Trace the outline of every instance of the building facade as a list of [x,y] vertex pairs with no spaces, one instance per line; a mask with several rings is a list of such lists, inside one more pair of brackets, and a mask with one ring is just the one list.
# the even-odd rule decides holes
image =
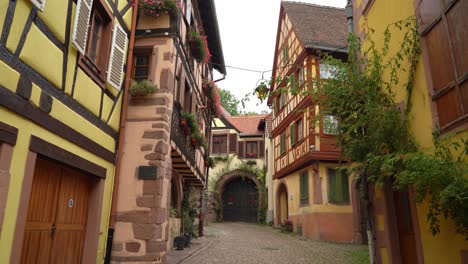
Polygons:
[[[180,218],[184,198],[194,197],[200,201],[203,189],[207,186],[207,168],[206,164],[209,154],[209,146],[202,143],[199,137],[198,144],[191,140],[197,135],[208,142],[213,113],[210,107],[214,103],[207,93],[207,84],[213,81],[213,68],[225,75],[224,63],[215,9],[214,1],[188,1],[174,1],[172,9],[155,15],[154,10],[140,5],[139,15],[136,28],[135,44],[133,48],[132,79],[149,82],[157,87],[154,93],[143,96],[131,96],[128,100],[128,107],[123,119],[125,127],[119,164],[113,215],[114,230],[112,255],[111,260],[117,262],[141,262],[164,263],[167,251],[172,248],[174,237],[186,232],[188,228]],[[193,35],[206,36],[205,43],[209,49],[210,57],[197,58],[197,47],[191,43]],[[197,131],[186,129],[187,116],[192,117],[197,126]]]
[[100,0],[54,1],[0,1],[0,11],[0,149],[0,263],[46,263],[50,262],[73,263],[103,263],[105,254],[112,193],[124,78],[124,69],[131,30],[133,8],[132,3],[125,1],[116,2]]
[[[466,79],[468,58],[465,47],[468,41],[466,9],[468,11],[468,1],[459,0],[451,1],[412,0],[384,1],[379,0],[363,1],[352,1],[355,33],[359,36],[364,37],[364,21],[374,30],[376,36],[383,35],[384,30],[392,23],[414,17],[418,19],[422,53],[419,57],[414,77],[410,116],[409,127],[420,149],[433,149],[433,131],[443,136],[452,133],[455,140],[468,138],[467,105],[466,88],[468,84]],[[413,192],[395,192],[389,183],[382,188],[373,189],[373,207],[376,209],[372,212],[374,224],[376,259],[377,263],[468,263],[468,242],[455,231],[455,226],[452,220],[441,220],[440,233],[433,237],[427,217],[429,200],[417,205],[413,199]],[[406,101],[406,88],[402,85],[394,90],[397,103]],[[392,28],[390,33],[398,39],[405,33]],[[398,43],[394,42],[390,44],[390,54],[399,49]],[[375,45],[382,46],[384,42],[378,41]],[[406,63],[403,68],[409,68]]]
[[325,53],[346,61],[347,43],[347,30],[345,13],[343,9],[293,2],[281,2],[273,70],[273,81],[268,102],[273,109],[271,138],[272,142],[268,155],[272,157],[273,163],[268,169],[272,175],[272,186],[270,190],[273,194],[274,224],[278,225],[292,222],[294,231],[312,239],[342,242],[362,242],[361,221],[359,214],[358,198],[352,177],[339,172],[339,150],[336,146],[336,119],[332,116],[323,114],[323,120],[317,120],[320,109],[312,100],[308,92],[315,88],[315,80],[332,78],[332,69],[320,61]]
[[209,182],[206,197],[206,218],[207,222],[222,221],[231,221],[254,222],[263,221],[263,213],[266,206],[265,193],[265,160],[264,143],[265,115],[231,116],[225,112],[220,118],[214,119],[212,127],[211,144],[211,157],[214,161],[214,166],[209,172]]

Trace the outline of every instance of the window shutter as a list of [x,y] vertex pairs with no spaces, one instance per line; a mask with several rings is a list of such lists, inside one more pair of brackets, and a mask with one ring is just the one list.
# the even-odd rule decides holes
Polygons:
[[237,149],[237,134],[230,134],[229,137],[229,152],[232,153],[236,153]]
[[77,0],[76,16],[75,14],[74,28],[72,38],[72,42],[79,52],[83,55],[85,54],[89,26],[89,22],[92,8],[93,0]]
[[245,145],[243,141],[239,142],[238,143],[238,156],[239,158],[243,158],[245,157],[244,150],[244,145]]
[[34,4],[39,10],[44,11],[45,5],[46,0],[30,0],[32,4]]
[[123,69],[125,61],[126,50],[127,42],[127,35],[125,31],[116,23],[114,28],[110,58],[109,66],[107,74],[107,82],[120,91],[123,78]]
[[348,177],[347,173],[346,173],[342,171],[340,174],[341,174],[341,184],[343,196],[342,202],[347,203],[349,203],[350,199],[349,198],[349,188]]
[[264,157],[265,148],[264,147],[264,141],[262,140],[260,141],[259,142],[259,157]]
[[295,143],[295,124],[293,123],[290,127],[290,139],[291,145],[292,147]]
[[336,203],[337,201],[337,192],[336,179],[336,175],[334,170],[330,169],[328,169],[329,191],[329,202]]

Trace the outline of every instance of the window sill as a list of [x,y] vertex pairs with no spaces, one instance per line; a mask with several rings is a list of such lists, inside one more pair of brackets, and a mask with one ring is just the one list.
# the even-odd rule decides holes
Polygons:
[[115,99],[115,97],[111,92],[107,90],[106,85],[105,71],[98,69],[98,67],[91,62],[84,56],[80,54],[78,56],[78,62],[79,68],[85,72],[88,77],[100,87],[107,95],[113,99]]

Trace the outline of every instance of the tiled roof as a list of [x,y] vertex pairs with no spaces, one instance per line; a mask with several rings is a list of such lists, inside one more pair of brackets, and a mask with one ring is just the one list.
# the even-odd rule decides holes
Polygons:
[[260,121],[266,117],[266,115],[248,115],[244,116],[225,116],[226,119],[242,133],[240,134],[249,135],[262,135],[265,133],[262,131],[258,130],[258,125]]
[[298,2],[293,2],[283,1],[282,5],[292,24],[298,37],[307,48],[329,49],[345,49],[347,46],[347,36],[348,38],[347,23],[345,13],[345,9]]

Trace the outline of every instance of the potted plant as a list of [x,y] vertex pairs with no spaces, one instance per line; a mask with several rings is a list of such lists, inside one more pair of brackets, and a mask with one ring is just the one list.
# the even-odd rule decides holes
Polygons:
[[183,250],[185,248],[186,240],[185,236],[181,236],[183,235],[176,237],[174,240],[174,246],[176,249],[177,250]]
[[172,17],[177,17],[177,16],[179,12],[180,5],[178,1],[174,0],[141,0],[140,3],[140,7],[144,12],[145,14],[149,16],[158,17],[164,14],[166,14]]
[[192,127],[195,128],[194,124],[197,123],[195,115],[192,114],[188,112],[182,112],[180,121],[181,127],[185,135],[191,135],[192,131]]
[[203,36],[199,34],[196,30],[192,28],[192,29],[189,30],[188,43],[193,57],[198,61],[207,63],[210,59],[211,55],[208,48],[206,36]]
[[129,92],[132,96],[137,97],[145,96],[151,93],[155,93],[157,89],[156,85],[152,84],[151,82],[147,80],[143,80],[139,81],[133,80],[132,82],[132,86],[130,87]]

